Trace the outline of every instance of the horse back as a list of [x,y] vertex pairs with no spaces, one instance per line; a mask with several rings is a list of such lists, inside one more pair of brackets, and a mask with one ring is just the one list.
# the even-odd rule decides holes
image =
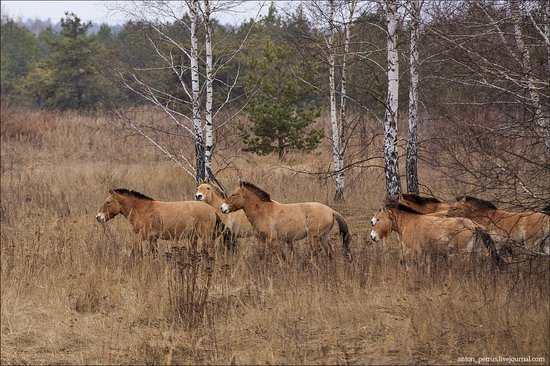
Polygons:
[[404,226],[402,232],[402,240],[404,244],[417,250],[426,250],[432,252],[447,252],[450,250],[470,251],[475,244],[475,229],[479,226],[469,219],[458,217],[446,217],[438,215],[412,215]]
[[203,202],[197,201],[189,201],[171,202],[155,201],[151,208],[151,216],[158,219],[152,220],[152,228],[159,233],[161,237],[170,236],[171,238],[180,237],[192,233],[196,233],[200,236],[208,237],[215,229],[216,223],[216,212],[214,208]]
[[316,202],[308,202],[284,204],[272,201],[263,205],[263,210],[254,217],[247,216],[252,224],[257,235],[267,238],[273,238],[277,237],[286,240],[297,240],[305,238],[307,236],[322,236],[327,234],[331,229],[334,223],[333,210],[329,207],[323,204]]

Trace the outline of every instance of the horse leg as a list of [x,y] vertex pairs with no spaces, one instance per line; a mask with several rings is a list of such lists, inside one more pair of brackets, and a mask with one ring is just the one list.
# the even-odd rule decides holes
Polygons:
[[293,242],[291,240],[287,240],[286,242],[287,246],[292,253],[294,251]]
[[158,238],[156,237],[150,237],[149,239],[148,237],[148,242],[150,251],[154,258],[155,257],[157,256],[159,251],[158,244]]
[[331,259],[333,258],[334,250],[334,249],[328,237],[328,235],[321,235],[319,238],[320,243],[324,250],[328,258]]
[[413,250],[402,243],[402,247],[403,251],[402,255],[401,264],[407,273],[410,270],[409,265],[414,256],[414,252]]
[[286,256],[283,250],[282,249],[281,243],[279,240],[275,239],[271,239],[267,241],[270,249],[271,254],[273,254],[278,258],[279,264],[282,264],[285,260],[286,262]]
[[310,252],[310,261],[313,262],[315,257],[317,257],[319,253],[321,248],[320,249],[321,244],[319,239],[312,236],[308,236],[307,240],[309,244]]

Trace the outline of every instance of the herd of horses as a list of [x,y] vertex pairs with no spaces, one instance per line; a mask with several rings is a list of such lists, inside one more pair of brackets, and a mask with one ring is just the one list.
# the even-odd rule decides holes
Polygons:
[[[153,254],[158,251],[157,239],[170,240],[189,239],[195,245],[201,241],[204,250],[208,250],[220,236],[228,247],[233,247],[237,240],[254,236],[281,259],[285,261],[285,242],[292,251],[292,241],[307,239],[312,256],[323,250],[330,259],[334,256],[334,250],[329,239],[333,225],[337,224],[341,238],[344,257],[351,261],[350,241],[352,237],[345,219],[342,215],[328,206],[318,202],[282,203],[272,200],[269,194],[252,183],[241,181],[236,189],[229,195],[214,182],[204,182],[197,187],[194,201],[169,202],[157,201],[137,192],[125,189],[112,189],[95,218],[100,222],[105,222],[120,214],[128,219],[136,236],[136,246],[132,249],[143,254],[142,244],[146,243]],[[407,268],[413,262],[422,264],[433,255],[441,255],[451,261],[456,259],[465,264],[481,256],[490,257],[498,266],[506,262],[503,256],[513,256],[520,252],[538,255],[550,256],[550,214],[538,212],[515,212],[500,210],[490,202],[469,196],[460,196],[451,206],[436,198],[404,193],[399,198],[386,201],[383,208],[372,217],[370,238],[376,243],[395,231],[399,235],[402,249],[402,263]]]

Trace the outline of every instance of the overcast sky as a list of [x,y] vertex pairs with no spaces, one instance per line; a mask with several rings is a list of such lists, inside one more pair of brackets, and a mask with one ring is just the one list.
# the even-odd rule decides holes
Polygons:
[[[91,21],[97,23],[107,23],[111,25],[116,24],[124,23],[125,18],[112,12],[107,9],[107,5],[108,1],[1,1],[2,16],[7,16],[16,20],[20,17],[24,20],[28,19],[26,18],[47,20],[49,17],[53,23],[57,23],[63,17],[66,11],[73,12],[84,22]],[[244,2],[237,13],[230,13],[218,14],[214,17],[222,23],[238,24],[252,17],[254,17],[260,6],[261,1]],[[265,2],[261,13],[265,15],[269,6],[269,2]]]

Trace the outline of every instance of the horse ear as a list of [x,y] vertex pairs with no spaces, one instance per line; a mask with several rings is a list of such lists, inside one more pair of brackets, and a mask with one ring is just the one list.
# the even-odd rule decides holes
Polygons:
[[110,188],[108,190],[109,194],[114,195],[115,193],[114,189]]

